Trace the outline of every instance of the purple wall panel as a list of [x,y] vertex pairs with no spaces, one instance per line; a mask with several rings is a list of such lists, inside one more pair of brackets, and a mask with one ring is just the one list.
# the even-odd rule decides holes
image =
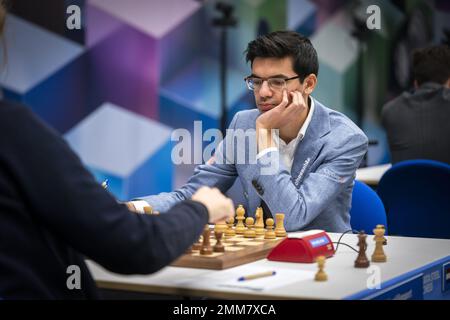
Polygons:
[[158,58],[155,41],[143,33],[125,25],[121,27],[93,46],[89,52],[90,68],[91,100],[100,101],[108,101],[152,119],[158,119],[158,105],[157,94],[159,69],[158,64]]

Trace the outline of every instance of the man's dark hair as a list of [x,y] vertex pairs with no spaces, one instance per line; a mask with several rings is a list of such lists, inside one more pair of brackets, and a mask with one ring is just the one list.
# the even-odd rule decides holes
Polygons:
[[311,43],[309,39],[296,32],[290,31],[277,31],[269,34],[260,36],[256,39],[250,42],[246,50],[246,61],[252,64],[254,59],[258,57],[267,58],[271,57],[282,58],[289,56],[293,58],[293,69],[300,77],[301,82],[303,82],[304,78],[310,74],[318,75],[318,71],[319,65],[316,51]]
[[419,86],[426,82],[435,82],[443,85],[450,77],[450,47],[446,45],[441,45],[439,46],[435,46],[417,49],[413,52],[413,74],[414,80],[416,80]]

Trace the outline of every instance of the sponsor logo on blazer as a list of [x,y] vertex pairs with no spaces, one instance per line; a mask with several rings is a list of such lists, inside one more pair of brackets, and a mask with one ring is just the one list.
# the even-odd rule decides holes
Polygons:
[[301,170],[295,181],[295,185],[297,188],[305,172],[307,167],[309,164],[311,160],[312,159],[308,157],[304,162]]

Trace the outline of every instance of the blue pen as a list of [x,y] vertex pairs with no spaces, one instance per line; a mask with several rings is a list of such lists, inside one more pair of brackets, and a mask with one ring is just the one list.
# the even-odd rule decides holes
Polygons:
[[264,277],[272,276],[276,274],[276,271],[266,271],[268,272],[264,272],[256,274],[245,276],[239,278],[238,281],[244,281],[251,280]]

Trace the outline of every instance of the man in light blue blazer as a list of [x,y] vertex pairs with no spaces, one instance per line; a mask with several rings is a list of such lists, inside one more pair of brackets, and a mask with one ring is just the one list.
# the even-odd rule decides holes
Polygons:
[[[254,92],[257,109],[238,112],[234,117],[224,139],[217,149],[214,158],[196,168],[194,174],[185,185],[176,191],[146,197],[132,203],[139,209],[148,204],[158,211],[165,211],[176,203],[189,198],[201,186],[215,187],[229,194],[235,204],[243,204],[249,216],[253,216],[257,207],[262,206],[266,218],[277,213],[285,213],[285,227],[287,231],[321,229],[331,232],[343,232],[351,229],[349,212],[356,170],[367,150],[368,140],[364,133],[349,119],[342,114],[326,107],[310,96],[317,84],[318,62],[316,51],[309,40],[297,33],[289,31],[278,31],[260,37],[249,43],[246,53],[246,59],[251,62],[252,74],[245,79],[248,88]],[[233,143],[241,138],[243,132],[249,137],[253,136],[254,144],[249,138],[243,143]]]

